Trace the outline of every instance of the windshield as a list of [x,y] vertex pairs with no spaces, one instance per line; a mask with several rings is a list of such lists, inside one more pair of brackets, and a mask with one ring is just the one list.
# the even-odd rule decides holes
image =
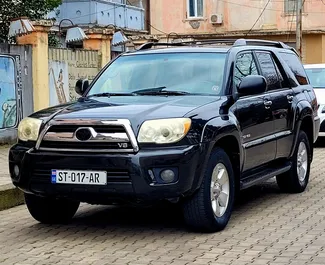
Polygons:
[[117,59],[107,68],[93,85],[87,96],[103,93],[136,93],[142,90],[148,91],[155,90],[181,92],[185,94],[205,94],[222,95],[221,89],[224,71],[224,67],[227,53],[168,53],[164,54],[129,55],[121,57]]
[[309,68],[305,70],[307,71],[306,72],[310,81],[311,85],[315,88],[324,88],[325,90],[325,68]]

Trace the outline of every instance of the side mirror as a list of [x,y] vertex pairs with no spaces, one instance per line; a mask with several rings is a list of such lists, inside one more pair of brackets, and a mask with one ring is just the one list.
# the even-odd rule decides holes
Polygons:
[[86,79],[79,79],[76,83],[75,90],[78,95],[82,96],[87,89],[88,89],[89,85],[89,81]]
[[249,75],[242,79],[238,89],[239,96],[251,95],[260,94],[264,93],[266,91],[267,87],[266,79],[262,76],[258,75]]

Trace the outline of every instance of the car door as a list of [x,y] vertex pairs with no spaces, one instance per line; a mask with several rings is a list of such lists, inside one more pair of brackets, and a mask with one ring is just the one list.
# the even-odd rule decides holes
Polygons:
[[261,71],[267,82],[267,89],[270,96],[271,106],[274,123],[274,132],[277,143],[276,158],[288,157],[291,150],[293,138],[292,127],[293,125],[294,113],[292,109],[292,102],[294,98],[293,93],[283,69],[274,55],[266,51],[256,51],[256,55]]
[[[244,165],[243,170],[245,171],[267,163],[274,159],[276,151],[276,143],[274,139],[274,124],[272,118],[272,114],[269,97],[267,93],[255,95],[249,95],[241,97],[237,100],[236,105],[235,114],[242,132],[242,141],[244,149]],[[251,51],[238,53],[234,67],[233,83],[237,89],[243,78],[249,75],[258,75],[259,71],[257,67],[255,55]]]

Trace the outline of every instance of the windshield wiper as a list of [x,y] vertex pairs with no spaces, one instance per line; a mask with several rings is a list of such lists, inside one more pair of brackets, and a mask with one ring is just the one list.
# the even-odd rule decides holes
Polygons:
[[133,93],[140,94],[146,93],[149,92],[157,92],[161,91],[167,87],[165,86],[161,86],[159,87],[154,87],[142,89],[134,91],[133,92]]
[[141,95],[189,95],[190,93],[183,91],[174,91],[166,90],[164,91],[151,91],[139,93],[137,94]]
[[190,93],[183,91],[179,91],[165,90],[163,90],[167,88],[164,86],[160,86],[162,87],[157,87],[149,88],[133,91],[133,93],[140,95],[186,95],[190,94]]
[[133,93],[110,93],[106,92],[104,93],[99,93],[86,96],[86,98],[97,97],[104,97],[119,96],[134,96],[137,94]]

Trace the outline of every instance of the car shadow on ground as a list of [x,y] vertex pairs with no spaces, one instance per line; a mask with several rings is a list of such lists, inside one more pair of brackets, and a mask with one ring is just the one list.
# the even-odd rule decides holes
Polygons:
[[[120,236],[129,236],[138,233],[159,233],[163,234],[184,233],[192,232],[185,227],[181,209],[178,205],[164,204],[149,207],[93,206],[83,205],[70,224],[62,225],[46,225],[37,223],[27,228],[29,230],[46,230],[46,233],[38,233],[37,238],[44,237],[44,239],[52,234],[54,235],[69,230],[69,236],[78,234],[85,237],[85,229],[92,237],[98,235],[104,234],[117,234]],[[246,208],[252,210],[254,206],[269,200],[278,200],[287,194],[281,194],[274,180],[272,180],[260,185],[258,185],[241,192],[236,201],[232,218],[226,229],[230,229],[243,219],[248,218],[245,216]],[[252,212],[247,214],[254,214]]]

